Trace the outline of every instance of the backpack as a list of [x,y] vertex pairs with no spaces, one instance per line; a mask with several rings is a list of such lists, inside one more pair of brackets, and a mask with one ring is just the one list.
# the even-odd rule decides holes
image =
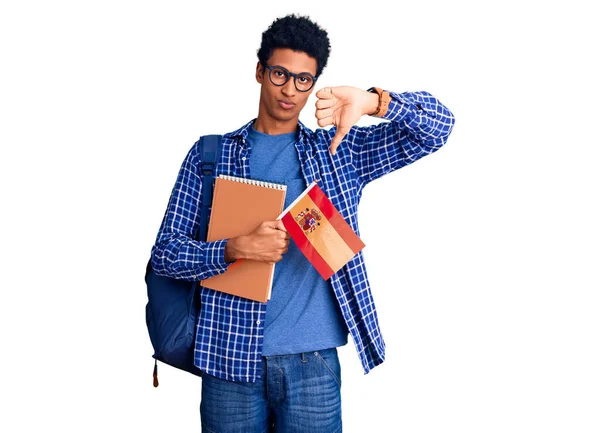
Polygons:
[[[150,259],[146,267],[145,280],[147,288],[148,302],[146,306],[146,322],[151,342],[154,349],[153,357],[155,361],[153,376],[153,386],[158,387],[157,360],[200,377],[202,372],[194,365],[194,351],[196,323],[200,308],[200,301],[197,288],[199,283],[157,275],[152,268]],[[201,136],[197,142],[201,159],[202,197],[199,228],[194,239],[205,241],[208,225],[208,210],[212,201],[214,178],[214,172],[220,156],[221,148],[221,135],[216,135]]]

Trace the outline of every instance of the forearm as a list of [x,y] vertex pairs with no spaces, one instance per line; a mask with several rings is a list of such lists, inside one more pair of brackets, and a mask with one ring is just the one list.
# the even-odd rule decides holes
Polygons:
[[170,277],[194,281],[202,280],[225,271],[229,265],[225,258],[225,248],[227,243],[227,239],[211,242],[205,242],[195,241],[184,236],[172,236],[156,244],[153,248],[152,253],[152,264],[153,268],[158,275],[165,275]]
[[452,129],[455,121],[454,116],[447,107],[437,99],[427,92],[421,91],[419,92],[408,92],[400,93],[390,92],[391,97],[388,109],[383,118],[387,119],[393,122],[401,123],[403,128],[406,132],[415,142],[423,144],[434,144],[439,145],[444,144]]
[[[352,129],[346,138],[347,147],[351,153],[353,164],[363,184],[370,182],[384,175],[416,161],[421,158],[438,150],[445,144],[454,124],[454,116],[448,109],[435,98],[427,92],[403,93],[388,92],[386,103],[380,103],[377,110],[377,114],[383,114],[379,117],[390,121],[366,127],[356,127]],[[365,109],[372,109],[373,104],[367,106],[365,102]]]

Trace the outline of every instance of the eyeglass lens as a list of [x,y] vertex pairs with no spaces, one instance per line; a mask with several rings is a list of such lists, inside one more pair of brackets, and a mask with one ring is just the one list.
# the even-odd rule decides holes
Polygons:
[[[278,86],[282,86],[289,80],[290,76],[287,70],[279,67],[273,67],[270,71],[270,78],[273,83]],[[300,91],[308,91],[312,87],[313,83],[313,78],[309,74],[301,73],[295,79],[295,84],[296,88]]]

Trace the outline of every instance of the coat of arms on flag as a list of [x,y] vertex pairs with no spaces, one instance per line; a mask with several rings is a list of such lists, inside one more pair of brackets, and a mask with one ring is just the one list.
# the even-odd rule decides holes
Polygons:
[[313,231],[319,226],[320,226],[321,214],[316,208],[308,209],[310,208],[304,208],[295,218],[295,219],[303,230],[306,236]]
[[365,245],[351,228],[317,184],[313,182],[290,206],[284,210],[278,219],[281,219],[291,237],[305,256],[309,260],[324,279],[328,279],[358,253]]

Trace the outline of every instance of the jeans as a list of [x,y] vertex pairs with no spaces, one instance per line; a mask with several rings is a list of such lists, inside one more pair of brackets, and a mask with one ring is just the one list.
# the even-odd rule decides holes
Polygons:
[[252,383],[227,381],[206,374],[202,375],[202,398],[200,408],[202,429],[204,433],[342,433],[341,406],[341,371],[336,348],[319,351],[288,355],[263,357],[261,380]]

